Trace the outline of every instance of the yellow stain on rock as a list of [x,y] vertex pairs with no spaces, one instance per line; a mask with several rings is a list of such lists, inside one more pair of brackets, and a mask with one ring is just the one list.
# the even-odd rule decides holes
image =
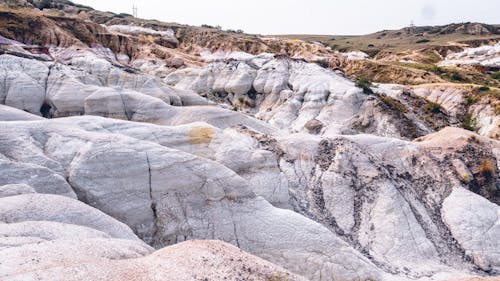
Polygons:
[[197,126],[191,129],[189,133],[189,140],[191,144],[202,144],[207,143],[207,144],[211,142],[213,138],[215,133],[213,128],[209,127],[205,127]]

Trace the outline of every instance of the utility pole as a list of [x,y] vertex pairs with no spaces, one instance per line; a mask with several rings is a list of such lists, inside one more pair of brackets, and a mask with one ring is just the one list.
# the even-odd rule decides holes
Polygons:
[[138,12],[137,14],[138,9],[136,5],[134,3],[133,8],[133,15],[136,19],[138,16]]

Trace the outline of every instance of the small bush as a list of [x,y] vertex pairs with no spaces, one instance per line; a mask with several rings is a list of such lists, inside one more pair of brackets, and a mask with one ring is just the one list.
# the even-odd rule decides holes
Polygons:
[[479,99],[477,96],[468,95],[464,97],[464,104],[467,106],[469,106],[476,103]]
[[468,138],[468,142],[471,143],[480,143],[479,139],[474,135],[472,135]]
[[428,102],[430,103],[427,103],[425,107],[426,107],[427,111],[432,113],[436,114],[441,112],[441,105],[438,104],[433,102]]
[[423,43],[427,43],[431,41],[427,39],[422,39],[415,42],[418,44]]
[[408,110],[402,103],[397,100],[385,95],[378,95],[381,101],[385,104],[390,108],[398,111],[403,113],[407,113],[408,111]]
[[451,76],[451,79],[455,81],[465,81],[465,79],[459,74],[455,72],[455,74],[454,72]]
[[289,279],[287,278],[289,274],[288,273],[284,273],[278,272],[276,275],[269,277],[268,281],[288,281]]
[[329,68],[329,66],[330,66],[328,61],[324,60],[317,60],[313,62],[315,63],[323,68]]
[[470,130],[471,131],[475,131],[477,130],[477,126],[478,120],[471,115],[473,114],[467,113],[464,117],[462,124],[464,129]]
[[462,182],[466,184],[469,184],[471,182],[471,178],[469,174],[463,174],[462,177]]
[[500,71],[498,71],[492,74],[491,75],[492,78],[498,80],[500,80]]
[[48,8],[52,8],[52,1],[50,0],[43,0],[36,6],[41,10]]
[[485,86],[481,86],[480,88],[479,86],[479,91],[484,92],[484,91],[488,91],[491,89],[489,87]]
[[368,79],[365,77],[360,77],[356,79],[355,86],[363,89],[363,93],[368,94],[373,94],[375,93],[371,90],[372,84],[372,82]]
[[494,177],[495,166],[494,162],[490,159],[484,159],[481,164],[479,174],[484,178],[486,182],[491,182]]
[[488,196],[494,197],[496,195],[497,189],[495,186],[496,185],[490,184],[485,187],[485,191],[490,195]]

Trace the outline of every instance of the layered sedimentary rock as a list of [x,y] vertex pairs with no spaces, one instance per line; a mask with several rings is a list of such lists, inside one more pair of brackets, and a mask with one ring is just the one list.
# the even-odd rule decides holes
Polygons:
[[[184,62],[174,63],[173,58],[187,58],[178,50],[210,41],[214,38],[197,38],[202,33],[188,34],[181,27],[127,25],[119,19],[100,18],[106,27],[74,18],[57,23],[37,13],[35,18],[56,29],[36,42],[44,44],[60,37],[62,41],[35,53],[26,47],[17,33],[11,38],[1,38],[0,73],[0,279],[15,280],[207,280],[431,280],[494,276],[500,272],[498,251],[500,143],[495,99],[464,105],[469,90],[445,84],[428,86],[377,85],[358,87],[353,80],[320,64],[276,54],[253,55],[209,46],[197,59],[200,67],[184,67]],[[477,121],[478,134],[459,128],[466,114]],[[154,42],[158,53],[152,58],[144,47],[143,37]],[[258,39],[259,44],[245,47],[257,50],[269,50],[274,42]],[[320,51],[301,45],[290,53],[312,52],[320,56]],[[72,33],[75,25],[88,32],[88,40]],[[13,12],[8,14],[15,21],[19,15]],[[233,47],[241,42],[226,42]]]

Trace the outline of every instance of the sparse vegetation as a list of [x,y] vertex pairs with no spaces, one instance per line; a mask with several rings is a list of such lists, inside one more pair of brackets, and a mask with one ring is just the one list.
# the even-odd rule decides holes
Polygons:
[[202,24],[201,27],[204,28],[213,29],[221,31],[222,29],[222,27],[218,25],[216,26],[214,26],[206,24]]
[[372,83],[368,78],[364,77],[359,77],[356,79],[355,86],[363,89],[363,93],[368,94],[374,94],[373,90],[371,89],[372,85]]
[[287,278],[288,274],[289,273],[283,273],[279,272],[274,276],[272,276],[267,280],[272,281],[288,281],[289,279]]
[[474,143],[479,144],[480,142],[478,138],[477,139],[476,135],[472,135],[468,138],[468,142],[470,143]]
[[478,122],[477,118],[473,117],[472,114],[468,113],[464,116],[462,124],[463,128],[472,131],[476,131]]
[[425,43],[427,43],[431,41],[428,39],[422,39],[415,42],[418,44]]
[[466,184],[469,184],[471,182],[471,178],[469,174],[463,174],[462,177],[462,182]]
[[492,184],[485,186],[485,190],[488,194],[491,198],[492,197],[496,196],[497,188]]
[[500,71],[498,71],[496,72],[492,74],[491,73],[491,78],[496,79],[494,80],[499,80],[500,82]]
[[452,73],[451,74],[450,78],[455,81],[459,81],[461,82],[466,80],[459,74],[460,73],[454,72]]
[[322,67],[323,68],[329,68],[329,62],[326,60],[317,60],[313,62],[315,63]]
[[385,95],[378,94],[377,96],[379,97],[382,102],[390,108],[398,111],[403,113],[407,113],[408,111],[408,110],[402,103],[397,100]]
[[477,96],[471,95],[470,94],[465,96],[464,97],[464,104],[465,106],[469,106],[476,103],[479,99]]
[[486,159],[481,162],[479,173],[480,177],[481,175],[481,179],[480,183],[483,187],[487,194],[492,197],[496,195],[497,189],[494,182],[495,176],[495,164],[493,160],[491,159]]
[[490,159],[486,159],[481,162],[480,170],[479,172],[482,177],[487,181],[491,181],[493,179],[495,167],[494,161]]
[[427,111],[432,113],[435,114],[442,112],[442,108],[440,104],[432,102],[430,102],[426,104],[425,107]]

